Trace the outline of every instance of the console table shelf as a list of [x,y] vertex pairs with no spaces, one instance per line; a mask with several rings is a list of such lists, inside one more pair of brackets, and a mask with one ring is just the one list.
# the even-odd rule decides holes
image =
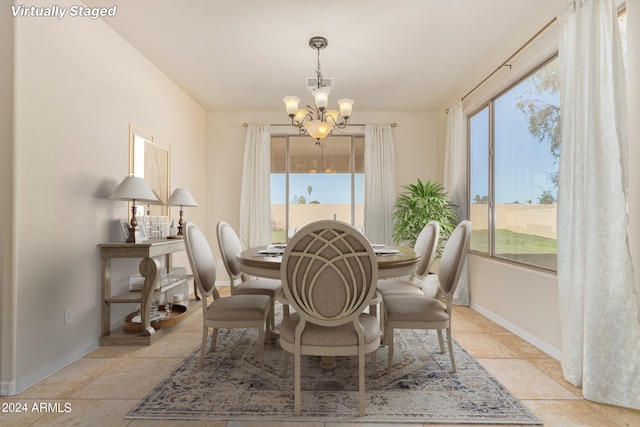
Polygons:
[[[153,328],[150,323],[149,310],[151,303],[155,297],[173,288],[189,282],[194,277],[190,276],[157,290],[156,285],[159,275],[160,263],[157,258],[164,255],[167,271],[171,271],[171,254],[185,250],[184,243],[182,239],[160,239],[136,243],[107,243],[99,245],[102,262],[102,291],[101,330],[100,345],[106,346],[113,345],[150,345],[163,335],[164,330]],[[144,284],[141,291],[133,290],[111,295],[111,262],[113,258],[141,258],[139,270],[144,278]],[[141,333],[125,332],[122,326],[111,331],[111,305],[115,303],[135,303],[140,304],[141,321]],[[201,306],[201,301],[196,298],[188,298],[187,314]]]

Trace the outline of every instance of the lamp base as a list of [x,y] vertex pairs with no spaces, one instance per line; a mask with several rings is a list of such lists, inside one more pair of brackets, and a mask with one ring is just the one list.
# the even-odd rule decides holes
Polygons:
[[184,238],[183,235],[171,235],[166,237],[168,238],[166,239],[182,239]]

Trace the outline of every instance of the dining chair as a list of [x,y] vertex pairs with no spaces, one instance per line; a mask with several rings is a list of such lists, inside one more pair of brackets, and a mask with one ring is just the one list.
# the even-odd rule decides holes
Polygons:
[[462,272],[469,247],[471,234],[471,222],[465,219],[455,229],[447,241],[443,250],[438,271],[439,286],[435,296],[391,295],[383,297],[385,342],[388,343],[388,359],[387,372],[390,373],[392,365],[394,347],[393,336],[395,329],[433,329],[437,331],[441,353],[446,353],[443,341],[442,330],[445,329],[447,334],[447,341],[453,373],[456,369],[452,343],[451,330],[452,300]]
[[217,239],[222,259],[230,281],[230,291],[231,295],[265,295],[269,296],[271,304],[271,312],[270,316],[271,330],[275,330],[275,303],[276,295],[281,286],[281,281],[272,279],[262,278],[255,278],[251,279],[245,274],[241,272],[239,262],[236,256],[243,251],[240,239],[235,231],[229,224],[224,221],[220,221],[217,225]]
[[[301,355],[332,356],[358,356],[359,366],[359,379],[360,417],[365,414],[365,354],[371,354],[371,366],[374,377],[377,376],[376,351],[380,342],[380,325],[375,316],[363,312],[376,292],[378,270],[376,258],[370,243],[364,236],[348,224],[338,221],[323,220],[312,223],[302,228],[289,242],[283,255],[281,274],[284,295],[295,312],[284,318],[280,326],[280,345],[287,352],[295,355],[295,415],[301,415]],[[288,369],[288,355],[285,353],[284,376]]]
[[[264,346],[265,336],[270,342],[271,334],[269,318],[271,306],[270,299],[267,295],[234,295],[222,297],[215,286],[216,274],[216,268],[213,254],[206,238],[199,228],[192,222],[188,221],[183,231],[186,251],[193,274],[195,283],[201,295],[202,306],[203,328],[202,342],[198,369],[202,369],[209,328],[213,328],[212,340],[210,346],[210,351],[214,352],[219,328],[254,328],[258,330],[258,344],[261,370],[264,369]],[[209,303],[209,297],[214,299]]]
[[[436,258],[436,255],[440,232],[440,224],[435,220],[429,222],[423,227],[416,240],[414,251],[421,257],[416,266],[416,271],[412,274],[408,280],[403,278],[386,279],[378,280],[377,289],[383,299],[382,300],[380,310],[380,322],[384,327],[384,297],[391,295],[410,295],[419,297],[424,295],[423,286],[415,281],[422,280],[428,274]],[[383,345],[385,340],[383,335]]]
[[379,280],[377,284],[377,289],[383,297],[391,295],[414,295],[419,296],[423,295],[423,290],[421,285],[415,281],[424,278],[428,273],[436,258],[436,252],[438,244],[440,231],[440,224],[436,221],[429,221],[422,229],[416,240],[414,251],[420,256],[420,260],[416,265],[416,271],[410,276],[409,280],[400,278]]

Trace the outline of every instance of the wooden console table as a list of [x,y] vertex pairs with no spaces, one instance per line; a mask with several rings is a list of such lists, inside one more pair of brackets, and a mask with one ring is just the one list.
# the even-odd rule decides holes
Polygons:
[[[104,346],[117,345],[150,345],[163,335],[163,329],[156,329],[151,326],[149,315],[149,310],[154,297],[168,289],[157,291],[155,286],[159,276],[160,263],[158,257],[165,256],[167,271],[171,271],[171,254],[185,250],[183,239],[160,239],[136,243],[107,243],[99,245],[102,262],[102,285],[101,330],[100,345]],[[112,258],[141,258],[139,270],[145,280],[142,291],[128,291],[115,295],[111,295],[111,262]],[[125,332],[122,327],[111,330],[110,326],[111,308],[112,303],[140,303],[141,325],[142,332],[138,333]],[[196,299],[189,299],[188,294],[186,298],[187,312],[200,306],[201,302]],[[191,278],[187,278],[175,284],[177,286],[185,283]]]

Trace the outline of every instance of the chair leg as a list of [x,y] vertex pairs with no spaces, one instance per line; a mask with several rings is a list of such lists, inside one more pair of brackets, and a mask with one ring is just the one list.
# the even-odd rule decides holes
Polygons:
[[288,374],[289,357],[289,353],[285,351],[282,353],[284,353],[283,358],[284,356],[284,363],[282,376],[283,378],[287,376]]
[[447,333],[447,339],[450,356],[450,358],[452,366],[452,372],[456,372],[457,370],[455,362],[453,349],[452,340],[451,328],[450,327],[446,329]]
[[440,353],[443,354],[446,352],[444,345],[442,331],[441,329],[437,329],[437,333],[440,347]]
[[371,362],[372,374],[373,378],[378,378],[377,367],[377,350],[375,350],[369,354],[371,354]]
[[394,332],[387,322],[385,329],[385,333],[388,350],[388,355],[387,374],[390,375],[391,371],[393,356],[394,348],[394,340],[393,336]]
[[269,325],[268,319],[264,324],[259,327],[258,330],[259,335],[258,340],[259,351],[260,363],[261,371],[264,371],[264,340],[265,332],[265,325],[267,330],[269,328],[268,323]]
[[198,366],[199,370],[202,370],[204,358],[204,354],[206,349],[206,345],[208,334],[208,327],[204,326],[203,327],[203,332],[201,349],[200,354],[199,362]]
[[295,354],[295,358],[294,362],[295,364],[294,371],[295,369],[294,392],[295,396],[294,397],[294,411],[296,416],[299,416],[301,411],[301,366],[300,367],[301,361],[301,356],[299,350]]
[[214,352],[217,341],[218,332],[218,328],[213,328],[212,339],[210,347],[210,352],[212,353]]
[[364,351],[360,347],[359,354],[359,398],[360,410],[359,415],[364,417],[365,413],[365,358]]

